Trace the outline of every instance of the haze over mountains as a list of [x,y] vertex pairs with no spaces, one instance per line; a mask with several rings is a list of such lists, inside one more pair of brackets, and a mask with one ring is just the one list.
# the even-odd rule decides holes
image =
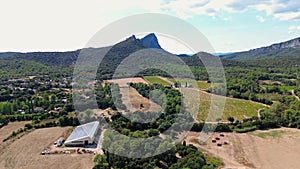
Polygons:
[[288,41],[271,45],[270,46],[253,49],[249,51],[240,52],[229,54],[221,55],[220,57],[224,59],[233,60],[246,60],[257,59],[276,58],[278,57],[283,58],[298,58],[300,55],[299,56],[300,48],[300,38],[296,38]]
[[[242,52],[235,53],[219,54],[216,56],[220,56],[221,60],[225,66],[234,64],[238,63],[235,61],[248,61],[250,65],[250,63],[257,59],[262,60],[266,62],[274,62],[274,58],[280,59],[291,64],[297,62],[299,57],[300,47],[300,37],[292,40],[280,43],[274,44],[270,46],[260,48]],[[161,50],[169,53],[161,47],[155,34],[151,33],[143,38],[139,39],[133,35],[125,40],[112,46],[111,50],[108,52],[103,61],[102,66],[110,64],[115,65],[119,64],[121,61],[129,55],[139,50],[149,48]],[[17,59],[18,60],[27,60],[41,63],[50,66],[62,66],[66,67],[74,65],[81,50],[83,49],[78,50],[65,52],[40,52],[20,53],[14,52],[0,53],[0,59],[8,61]],[[199,59],[195,55],[203,55],[207,56],[209,54],[201,52],[194,55],[183,54],[177,56],[181,57],[184,61],[194,65],[199,63]],[[96,53],[103,48],[88,48],[89,51],[94,54],[98,54]]]

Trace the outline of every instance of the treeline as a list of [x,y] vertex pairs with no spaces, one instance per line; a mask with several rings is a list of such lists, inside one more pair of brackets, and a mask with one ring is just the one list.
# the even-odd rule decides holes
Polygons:
[[[165,168],[176,169],[180,168],[199,169],[212,169],[217,168],[223,165],[218,159],[210,160],[208,161],[204,155],[197,148],[192,145],[186,145],[185,141],[184,143],[179,143],[174,146],[165,141],[152,141],[144,147],[137,146],[138,143],[132,142],[128,143],[129,140],[118,140],[118,143],[112,142],[112,146],[117,149],[122,150],[123,146],[128,147],[127,151],[129,155],[132,153],[141,153],[141,151],[149,153],[148,155],[151,155],[151,153],[159,152],[163,152],[153,157],[143,158],[129,158],[122,156],[116,155],[110,151],[105,151],[103,155],[97,155],[94,159],[95,164],[94,169],[108,169],[113,168],[117,169],[128,168],[132,169],[153,168]],[[109,144],[110,138],[115,136],[113,133],[107,133],[104,144]],[[181,158],[175,155],[178,154]],[[165,152],[166,149],[170,149]]]
[[80,111],[85,111],[89,109],[90,109],[90,103],[94,102],[94,100],[92,100],[90,96],[95,95],[96,97],[97,104],[99,109],[103,109],[112,108],[113,110],[117,110],[117,108],[123,110],[126,108],[121,99],[123,97],[121,96],[119,87],[117,84],[105,83],[102,87],[102,82],[98,82],[95,86],[95,90],[93,91],[85,91],[84,94],[83,94],[79,92],[73,93],[76,94],[72,97],[74,97],[78,100],[76,104],[76,108]]
[[0,128],[6,125],[10,122],[21,121],[32,121],[32,124],[34,124],[35,128],[39,128],[41,127],[43,128],[48,126],[46,125],[51,125],[53,124],[40,123],[43,122],[45,120],[49,120],[54,119],[55,123],[56,124],[50,127],[57,126],[75,126],[79,125],[79,121],[77,117],[68,116],[67,114],[64,115],[52,112],[53,113],[40,113],[34,114],[14,115],[0,115]]
[[180,112],[181,108],[181,94],[178,90],[174,90],[168,87],[165,87],[162,85],[157,84],[149,85],[141,83],[130,83],[130,86],[136,89],[142,96],[147,98],[158,104],[164,109],[165,113],[175,114]]
[[[32,129],[38,129],[43,128],[56,127],[61,126],[59,127],[70,126],[76,126],[80,125],[80,123],[77,117],[74,117],[62,116],[57,119],[57,116],[50,116],[46,118],[42,116],[27,116],[29,115],[23,117],[23,119],[19,118],[18,119],[17,121],[22,121],[33,120],[32,122],[24,125],[24,127],[12,132],[8,137],[3,140],[3,142],[8,141],[6,140],[12,139],[18,136],[23,133],[31,130]],[[0,116],[0,121],[4,120],[6,123],[6,125],[9,121],[10,120],[14,120],[13,118],[16,116],[10,116],[11,119],[7,119],[3,118],[3,120]],[[47,122],[43,122],[40,120],[47,120]],[[2,127],[1,124],[3,123],[0,123],[0,128]],[[27,120],[22,120],[25,119]]]

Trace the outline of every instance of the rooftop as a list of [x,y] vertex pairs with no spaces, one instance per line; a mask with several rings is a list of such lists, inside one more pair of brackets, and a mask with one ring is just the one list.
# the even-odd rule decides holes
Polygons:
[[88,137],[93,138],[93,137],[95,134],[99,125],[99,122],[97,121],[93,121],[95,122],[92,122],[78,126],[75,129],[68,138],[65,142],[67,143],[76,140],[86,137]]

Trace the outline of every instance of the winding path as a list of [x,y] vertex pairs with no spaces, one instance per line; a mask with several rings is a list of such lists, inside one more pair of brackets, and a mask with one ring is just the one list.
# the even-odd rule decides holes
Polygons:
[[295,93],[294,89],[291,91],[292,95],[293,96],[298,100],[300,100],[300,99]]

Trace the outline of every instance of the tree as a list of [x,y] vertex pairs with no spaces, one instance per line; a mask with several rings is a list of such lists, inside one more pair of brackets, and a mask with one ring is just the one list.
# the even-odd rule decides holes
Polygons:
[[185,147],[186,145],[186,141],[184,140],[182,145]]
[[235,120],[234,117],[231,116],[226,119],[229,121],[232,125]]

